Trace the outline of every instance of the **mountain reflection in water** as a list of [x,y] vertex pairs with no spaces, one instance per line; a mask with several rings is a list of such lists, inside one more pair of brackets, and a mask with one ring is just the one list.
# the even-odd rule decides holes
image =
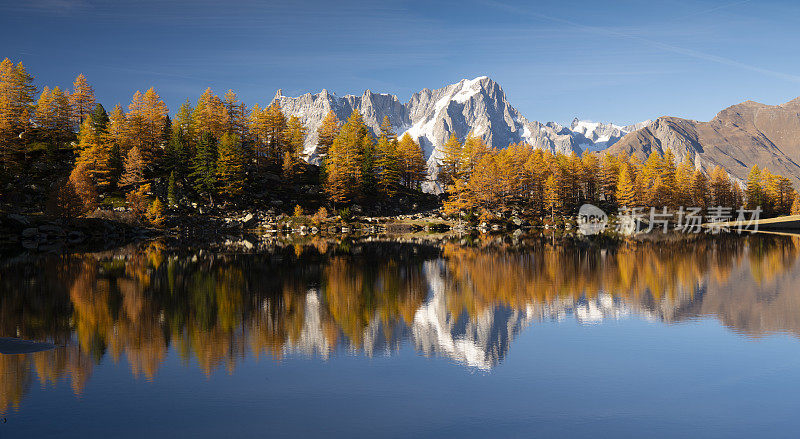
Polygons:
[[0,355],[0,413],[19,404],[34,381],[46,386],[68,379],[76,395],[80,393],[103,358],[126,362],[132,374],[151,380],[172,348],[187,362],[196,362],[207,375],[223,366],[231,374],[246,356],[280,359],[288,354],[326,358],[339,352],[367,355],[390,355],[406,342],[424,355],[445,357],[470,368],[489,370],[501,363],[519,333],[536,321],[571,319],[588,324],[632,315],[667,323],[711,316],[742,335],[756,337],[775,332],[800,333],[800,269],[797,263],[800,238],[756,235],[648,243],[626,243],[606,248],[550,245],[536,240],[523,244],[490,239],[482,243],[463,245],[456,243],[428,244],[317,240],[295,245],[278,245],[265,254],[217,254],[206,251],[172,250],[157,242],[100,253],[60,256],[20,256],[0,263],[0,336],[51,342],[62,348],[24,355]]

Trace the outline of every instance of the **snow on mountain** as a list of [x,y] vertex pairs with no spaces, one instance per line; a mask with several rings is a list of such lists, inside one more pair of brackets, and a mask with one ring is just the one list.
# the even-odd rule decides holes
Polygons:
[[635,124],[626,126],[622,126],[611,123],[594,122],[575,118],[570,125],[570,129],[575,135],[579,146],[582,150],[597,151],[601,151],[611,146],[628,133],[645,127],[650,125],[652,121],[648,120]]

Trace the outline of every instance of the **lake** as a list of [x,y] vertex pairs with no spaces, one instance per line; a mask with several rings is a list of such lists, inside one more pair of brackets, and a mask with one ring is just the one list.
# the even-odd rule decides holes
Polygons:
[[0,336],[55,344],[55,348],[30,353],[0,354],[0,437],[374,437],[754,437],[794,437],[800,426],[800,237],[760,235],[712,236],[620,243],[552,242],[549,238],[482,235],[438,241],[306,238],[298,242],[284,241],[251,253],[171,246],[155,241],[102,252],[67,255],[10,254],[0,260]]

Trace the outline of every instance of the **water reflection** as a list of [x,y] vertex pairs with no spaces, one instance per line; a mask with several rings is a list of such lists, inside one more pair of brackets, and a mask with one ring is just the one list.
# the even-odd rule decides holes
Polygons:
[[753,236],[597,246],[552,246],[536,239],[526,242],[493,239],[469,243],[420,244],[396,242],[311,241],[301,245],[278,245],[264,254],[220,254],[201,250],[167,249],[157,242],[100,253],[65,256],[23,256],[3,261],[0,270],[0,336],[49,341],[63,347],[25,355],[0,355],[0,413],[18,405],[34,383],[49,387],[66,380],[79,395],[100,361],[125,362],[134,376],[153,380],[171,348],[187,363],[195,361],[207,375],[221,368],[232,374],[245,356],[280,358],[292,354],[325,358],[338,352],[372,356],[390,354],[406,342],[425,355],[446,357],[467,367],[488,370],[502,362],[516,336],[535,321],[573,319],[587,324],[634,315],[669,323],[711,315],[743,335],[757,337],[777,331],[800,335],[800,269],[797,264],[800,239],[780,236]]

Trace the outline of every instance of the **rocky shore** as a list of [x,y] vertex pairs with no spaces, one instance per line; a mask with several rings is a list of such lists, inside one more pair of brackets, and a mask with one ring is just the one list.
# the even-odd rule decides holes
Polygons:
[[276,241],[314,239],[319,237],[376,236],[427,240],[472,234],[501,234],[513,238],[539,231],[554,231],[560,236],[569,236],[576,233],[575,225],[570,221],[551,224],[515,215],[504,217],[498,216],[492,222],[457,220],[443,216],[438,208],[391,216],[375,216],[363,215],[356,206],[355,213],[344,216],[291,215],[270,210],[252,210],[206,209],[201,212],[191,209],[179,209],[168,212],[162,225],[158,227],[138,223],[129,216],[110,216],[68,219],[50,218],[40,215],[0,214],[0,249],[7,250],[45,252],[100,251],[134,242],[158,238],[180,245],[209,244],[216,248],[255,251]]
[[58,252],[70,250],[99,250],[118,246],[130,242],[146,239],[164,234],[162,230],[137,226],[116,221],[98,218],[80,218],[70,219],[52,218],[36,215],[2,214],[0,218],[0,249],[20,249],[45,252]]

